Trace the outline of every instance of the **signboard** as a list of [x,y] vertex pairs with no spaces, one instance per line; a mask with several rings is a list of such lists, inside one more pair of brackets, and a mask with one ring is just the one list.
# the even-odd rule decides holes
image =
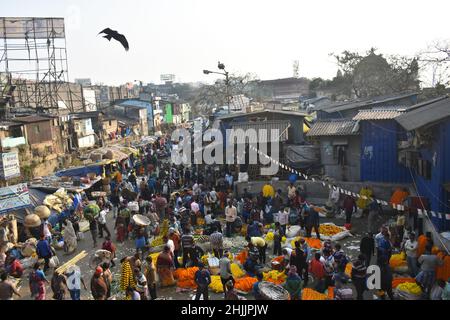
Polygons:
[[174,74],[161,74],[160,76],[160,80],[163,82],[174,82],[176,77]]
[[21,209],[30,206],[31,204],[28,187],[27,184],[20,184],[16,185],[2,188],[0,188],[0,214],[2,214],[15,210]]
[[59,38],[61,39],[65,38],[64,18],[45,18],[23,17],[0,17],[0,36],[7,39],[35,39],[33,38],[40,39]]
[[0,179],[8,180],[13,178],[20,177],[20,172],[19,157],[17,152],[12,152],[8,153],[1,153],[0,156]]

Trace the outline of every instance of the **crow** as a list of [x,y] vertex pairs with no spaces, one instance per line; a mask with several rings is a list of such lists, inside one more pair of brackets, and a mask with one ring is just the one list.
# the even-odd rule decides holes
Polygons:
[[107,28],[102,31],[99,34],[105,33],[106,35],[104,36],[102,36],[110,41],[112,38],[116,40],[122,44],[126,51],[130,50],[129,49],[129,45],[127,40],[125,36],[121,34],[120,34],[116,31],[109,28]]

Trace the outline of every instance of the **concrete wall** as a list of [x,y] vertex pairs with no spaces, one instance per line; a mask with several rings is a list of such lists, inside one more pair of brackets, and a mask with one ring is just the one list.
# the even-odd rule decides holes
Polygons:
[[[347,136],[345,137],[321,137],[320,142],[321,162],[324,167],[324,174],[339,181],[360,181],[360,136]],[[347,158],[347,165],[343,167],[338,164],[338,159],[333,157],[333,143],[336,139],[348,141]]]

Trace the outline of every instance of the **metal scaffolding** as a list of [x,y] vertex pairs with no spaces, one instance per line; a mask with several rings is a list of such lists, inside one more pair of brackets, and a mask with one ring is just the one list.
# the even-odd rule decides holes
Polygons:
[[0,76],[0,103],[3,101],[7,115],[24,108],[31,108],[55,114],[66,114],[77,110],[79,105],[83,105],[82,90],[69,82],[68,65],[64,22],[64,18],[10,18],[0,17]]

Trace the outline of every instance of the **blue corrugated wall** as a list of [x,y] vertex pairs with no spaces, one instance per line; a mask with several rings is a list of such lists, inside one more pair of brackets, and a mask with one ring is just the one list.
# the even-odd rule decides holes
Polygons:
[[409,170],[405,167],[398,163],[397,138],[403,131],[394,120],[384,120],[382,121],[361,121],[361,181],[367,181],[393,183],[410,183],[412,180]]
[[[450,213],[450,206],[448,194],[443,187],[443,184],[450,181],[450,119],[445,122],[442,122],[434,128],[433,133],[434,140],[432,145],[427,148],[420,149],[422,159],[431,161],[432,165],[432,172],[431,179],[427,180],[423,177],[415,173],[415,178],[419,194],[429,200],[431,210],[442,213]],[[431,217],[434,224],[439,230],[439,231],[450,230],[450,223],[445,216],[441,217],[437,216],[438,217]],[[437,162],[433,163],[433,158],[435,156]]]

